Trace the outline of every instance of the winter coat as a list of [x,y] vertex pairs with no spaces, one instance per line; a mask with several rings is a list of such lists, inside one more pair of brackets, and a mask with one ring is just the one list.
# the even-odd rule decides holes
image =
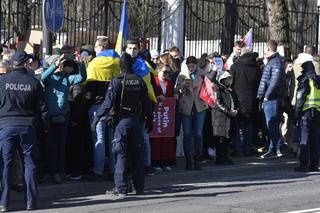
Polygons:
[[185,69],[182,70],[179,75],[175,86],[175,93],[179,95],[179,112],[185,115],[191,115],[193,110],[197,112],[201,112],[207,109],[208,105],[200,98],[200,91],[205,75],[204,71],[202,69],[198,68],[197,72],[196,70],[195,78],[192,82],[187,88],[183,88],[182,85],[185,79],[190,79],[190,75],[189,70]]
[[56,73],[55,72],[57,68],[55,64],[53,64],[46,70],[41,74],[41,79],[44,83],[45,87],[45,98],[48,109],[48,114],[51,116],[66,115],[69,111],[69,102],[68,104],[69,89],[70,85],[72,85],[80,83],[86,79],[86,69],[83,63],[77,63],[77,67],[80,73],[71,75],[64,72],[60,72]]
[[319,90],[320,86],[320,76],[316,75],[315,68],[312,62],[313,61],[307,61],[301,65],[302,67],[302,75],[298,77],[298,81],[297,96],[295,108],[295,117],[297,120],[300,116],[305,102],[308,95],[309,95],[310,91],[309,79],[315,80],[314,81],[315,85]]
[[240,120],[251,120],[255,118],[257,112],[258,104],[257,98],[256,98],[260,80],[261,76],[261,73],[258,67],[256,62],[257,54],[255,53],[247,53],[243,55],[231,66],[230,73],[233,77],[233,90],[236,97],[239,102],[239,111],[240,109],[239,116]]
[[218,84],[215,85],[216,89],[216,102],[214,108],[211,109],[212,120],[213,136],[217,136],[227,138],[231,138],[233,134],[232,123],[232,122],[236,122],[235,121],[234,117],[233,119],[229,116],[229,112],[236,109],[236,103],[233,98],[231,92],[231,91],[221,84],[221,81],[228,78],[232,80],[232,77],[228,72],[224,71],[221,75],[218,80]]
[[293,68],[294,74],[293,78],[295,79],[295,83],[293,84],[294,88],[293,89],[294,93],[292,98],[291,99],[291,104],[294,106],[296,102],[296,93],[298,86],[298,78],[302,73],[302,69],[301,65],[305,62],[310,61],[312,61],[313,65],[314,65],[315,71],[317,75],[320,75],[320,64],[316,61],[314,59],[312,55],[305,53],[301,53],[297,56],[299,57],[294,61],[294,65]]
[[257,98],[262,99],[264,98],[268,100],[281,100],[284,95],[285,91],[285,73],[284,69],[279,53],[274,54],[268,58],[268,62],[264,69],[258,90]]
[[165,97],[173,97],[174,95],[174,87],[171,81],[169,80],[165,80],[166,92],[164,95],[161,87],[160,82],[160,81],[158,77],[155,77],[155,94],[157,97],[163,95]]

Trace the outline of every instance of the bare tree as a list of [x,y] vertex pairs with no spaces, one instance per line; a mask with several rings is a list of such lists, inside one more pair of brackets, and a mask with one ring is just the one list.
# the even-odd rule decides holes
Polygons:
[[[135,1],[137,0],[128,1],[128,9],[129,9],[128,13],[129,31],[132,37],[138,37],[145,38],[149,36],[155,37],[159,35],[159,31],[161,27],[161,23],[172,15],[175,11],[170,12],[172,13],[166,13],[163,17],[163,13],[167,8],[169,11],[171,6],[168,7],[167,2],[163,0],[141,0]],[[178,6],[183,6],[182,4]]]

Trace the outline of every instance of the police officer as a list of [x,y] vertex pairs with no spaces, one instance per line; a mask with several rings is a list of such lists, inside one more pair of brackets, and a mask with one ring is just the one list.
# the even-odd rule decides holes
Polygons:
[[298,78],[297,99],[295,109],[295,115],[299,122],[301,128],[300,149],[300,165],[294,169],[298,172],[318,171],[319,161],[319,156],[320,136],[319,132],[320,118],[320,76],[316,75],[314,66],[311,60],[301,64],[302,68],[302,74]]
[[144,81],[133,72],[132,67],[134,61],[130,55],[126,53],[120,59],[121,74],[120,77],[113,79],[108,89],[106,97],[103,103],[97,112],[92,124],[92,129],[94,129],[98,121],[107,114],[108,114],[111,108],[115,109],[114,117],[115,123],[115,129],[114,138],[112,142],[112,150],[116,156],[115,173],[114,175],[115,187],[113,194],[123,196],[128,193],[128,181],[127,179],[129,170],[132,174],[133,182],[137,194],[142,194],[144,189],[144,157],[142,127],[143,120],[146,119],[148,133],[152,128],[153,117],[151,103],[148,97],[146,85],[145,85]]
[[40,81],[29,75],[26,68],[30,56],[25,51],[17,51],[12,57],[13,68],[10,72],[0,78],[0,142],[2,149],[2,154],[4,165],[2,183],[3,181],[3,189],[1,199],[1,206],[0,211],[6,212],[8,209],[11,185],[11,168],[14,154],[17,148],[21,149],[23,154],[24,170],[24,178],[26,192],[27,210],[32,210],[37,208],[37,198],[36,167],[33,158],[36,141],[36,136],[34,126],[37,119],[40,118],[40,105],[42,102],[43,93]]

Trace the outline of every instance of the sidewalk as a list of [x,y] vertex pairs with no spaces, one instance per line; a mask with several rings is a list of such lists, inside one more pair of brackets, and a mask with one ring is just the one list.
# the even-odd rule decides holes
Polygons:
[[[178,159],[177,165],[172,172],[165,172],[157,173],[153,176],[146,177],[146,189],[147,193],[158,189],[175,190],[170,188],[176,184],[188,184],[194,182],[194,177],[197,177],[197,182],[206,181],[210,177],[216,180],[228,180],[232,181],[236,179],[241,179],[240,173],[242,172],[256,174],[273,170],[278,167],[290,167],[289,170],[291,170],[298,160],[294,158],[268,159],[260,159],[257,157],[239,157],[234,159],[237,164],[230,166],[219,166],[214,164],[214,161],[208,161],[203,164],[203,171],[184,171],[184,159]],[[52,203],[69,198],[73,198],[97,195],[103,195],[107,189],[109,190],[113,188],[113,183],[109,181],[92,182],[78,181],[66,181],[61,184],[39,184],[39,205],[41,209],[41,203]],[[24,209],[24,202],[23,193],[12,192],[11,197],[10,210]]]

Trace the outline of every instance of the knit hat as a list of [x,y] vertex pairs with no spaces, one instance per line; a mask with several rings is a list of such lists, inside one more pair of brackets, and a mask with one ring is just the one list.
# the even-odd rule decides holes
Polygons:
[[51,55],[50,57],[46,59],[46,63],[47,62],[49,66],[57,62],[60,56],[58,55]]
[[158,50],[152,50],[150,53],[151,57],[159,57],[160,55]]

